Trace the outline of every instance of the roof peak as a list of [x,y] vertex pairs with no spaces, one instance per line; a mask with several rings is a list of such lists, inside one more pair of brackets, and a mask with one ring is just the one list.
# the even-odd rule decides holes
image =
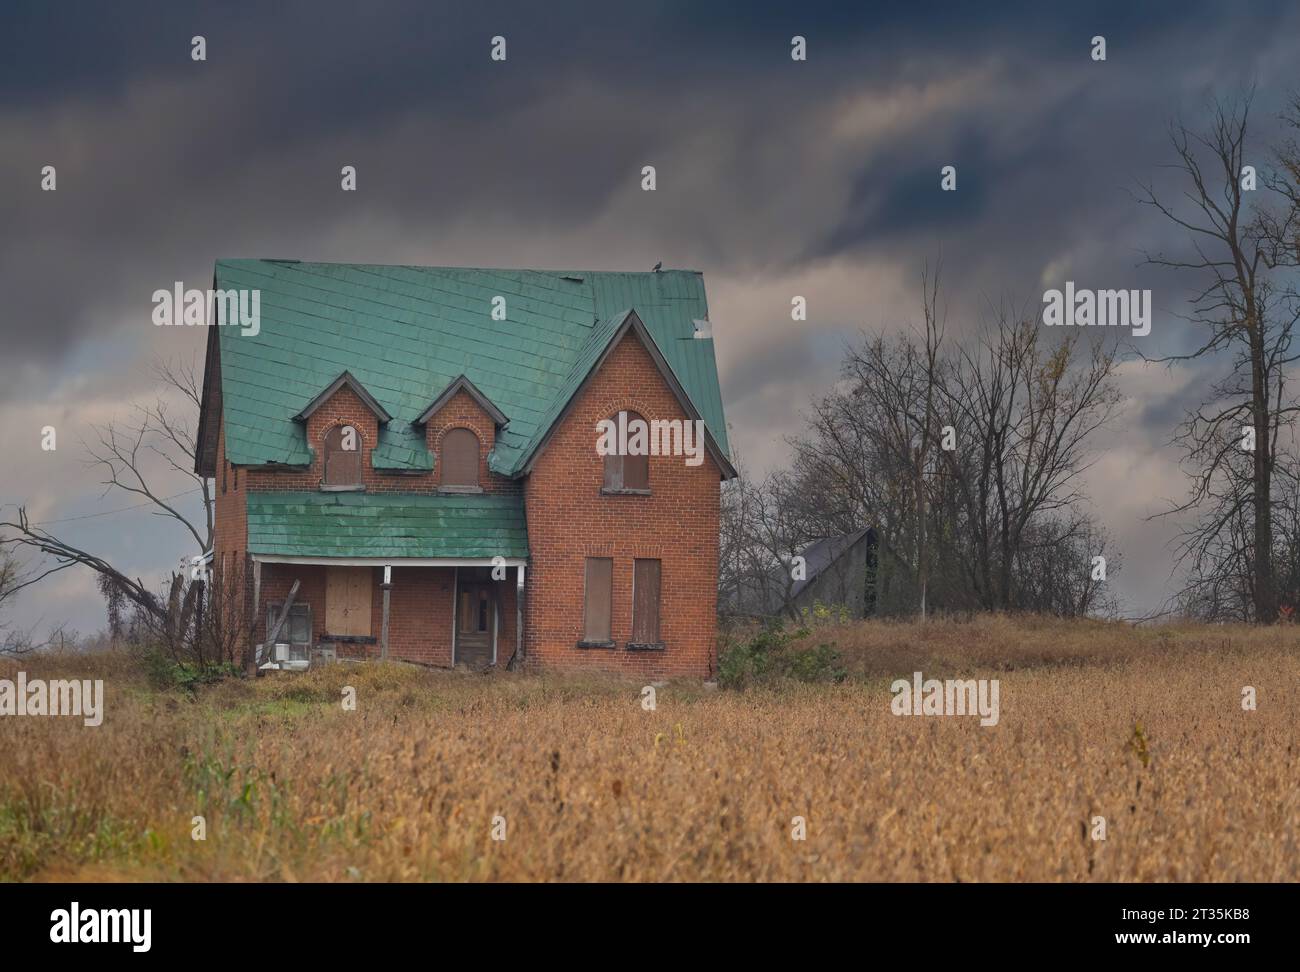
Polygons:
[[349,370],[345,370],[321,391],[297,414],[293,417],[295,421],[305,422],[313,413],[343,387],[349,388],[376,417],[381,425],[391,421],[392,417],[374,397]]
[[463,373],[450,382],[434,400],[411,424],[420,426],[424,425],[459,392],[463,391],[490,416],[498,427],[506,425],[510,419]]
[[395,268],[407,270],[438,272],[464,272],[468,273],[499,272],[535,273],[558,277],[609,276],[620,275],[649,276],[661,276],[665,274],[684,274],[702,276],[704,271],[688,268],[666,268],[657,270],[548,268],[511,266],[454,266],[417,264],[306,260],[286,257],[226,257],[216,259],[217,265],[233,266],[255,264],[271,264],[285,266],[349,267],[358,268]]

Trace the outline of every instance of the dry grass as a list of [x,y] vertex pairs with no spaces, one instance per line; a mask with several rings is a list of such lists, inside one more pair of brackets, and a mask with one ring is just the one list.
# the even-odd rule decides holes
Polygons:
[[[118,657],[27,660],[28,676],[103,677],[107,695],[105,722],[94,729],[72,719],[0,718],[0,879],[83,880],[1291,880],[1300,878],[1297,632],[1290,628],[1186,627],[1138,631],[1120,626],[988,620],[968,624],[862,625],[816,632],[841,648],[853,677],[845,684],[712,693],[688,684],[660,688],[657,712],[642,710],[639,683],[428,671],[399,666],[337,666],[307,675],[225,683],[187,695],[153,690]],[[895,717],[887,682],[918,669],[929,675],[1000,678],[1001,724],[984,729],[972,718]],[[1094,814],[1107,818],[1108,840],[1095,842],[1087,834]],[[1242,686],[1257,688],[1259,711],[1241,710]],[[189,838],[194,814],[207,816],[207,841]],[[358,689],[357,712],[339,705],[344,684]],[[1146,742],[1147,766],[1130,745],[1138,722]],[[507,840],[491,840],[492,815],[505,815]],[[795,815],[807,817],[808,840],[790,840]],[[12,678],[19,665],[3,661],[0,676]]]

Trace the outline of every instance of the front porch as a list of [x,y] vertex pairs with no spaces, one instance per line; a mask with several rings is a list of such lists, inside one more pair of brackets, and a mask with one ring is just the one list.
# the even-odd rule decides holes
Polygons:
[[332,659],[373,660],[393,659],[442,667],[465,665],[475,669],[507,665],[522,649],[525,564],[521,559],[490,561],[467,559],[452,563],[403,561],[380,564],[342,558],[281,558],[253,555],[254,639],[259,670],[299,670],[316,661]]
[[505,665],[523,653],[524,595],[528,547],[522,500],[519,495],[366,493],[360,492],[248,493],[248,535],[254,646],[258,668],[305,668],[314,658],[391,659],[445,667]]

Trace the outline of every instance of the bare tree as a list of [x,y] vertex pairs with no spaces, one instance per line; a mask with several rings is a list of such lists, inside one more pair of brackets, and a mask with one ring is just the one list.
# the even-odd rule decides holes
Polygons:
[[[163,396],[159,396],[151,406],[136,405],[134,418],[126,424],[111,422],[94,428],[96,440],[93,444],[83,444],[88,455],[88,464],[100,472],[106,493],[116,490],[145,499],[155,507],[152,514],[172,518],[192,537],[200,555],[212,549],[215,511],[208,479],[194,471],[197,446],[194,430],[187,419],[174,416]],[[197,415],[201,406],[201,379],[193,361],[186,363],[156,361],[149,367],[154,378],[183,397],[185,413]],[[174,495],[164,495],[151,484],[146,466],[148,456],[155,456],[164,467],[192,484],[202,495],[201,519],[194,519],[184,514],[173,501]]]
[[923,350],[924,364],[923,372],[924,392],[919,427],[910,444],[912,453],[912,487],[917,506],[917,569],[919,589],[919,614],[922,621],[926,619],[926,597],[929,574],[929,551],[927,547],[927,521],[926,498],[929,487],[927,480],[931,473],[929,462],[937,436],[936,409],[940,381],[939,366],[939,355],[944,336],[944,324],[939,320],[938,301],[941,267],[936,267],[934,275],[930,276],[927,268],[922,277],[923,312],[925,329]]
[[786,472],[775,472],[759,483],[748,479],[742,470],[740,476],[730,482],[724,491],[721,550],[720,597],[724,613],[750,615],[780,611],[795,620],[798,614],[794,601],[795,559],[816,533],[803,506],[795,497],[798,486]]
[[841,373],[851,390],[846,393],[834,393],[813,403],[808,436],[794,441],[798,486],[790,492],[809,513],[807,529],[815,538],[851,532],[869,523],[876,526],[880,543],[902,560],[915,579],[915,605],[924,619],[931,559],[927,507],[935,472],[933,460],[941,426],[938,415],[945,364],[941,356],[945,325],[939,310],[941,263],[931,275],[928,266],[921,272],[923,328],[891,342],[879,336],[847,354]]
[[[1285,368],[1297,359],[1292,350],[1293,331],[1300,312],[1295,291],[1278,271],[1296,263],[1297,194],[1283,164],[1278,175],[1262,181],[1263,191],[1282,203],[1280,211],[1246,202],[1247,137],[1251,94],[1237,101],[1217,104],[1207,132],[1193,132],[1180,122],[1171,125],[1170,138],[1177,161],[1170,165],[1185,180],[1181,207],[1163,199],[1149,183],[1141,187],[1140,200],[1188,233],[1188,255],[1147,254],[1149,264],[1189,273],[1198,281],[1186,319],[1201,330],[1203,337],[1192,352],[1155,359],[1170,364],[1220,356],[1228,357],[1228,374],[1212,383],[1209,399],[1187,415],[1173,440],[1182,447],[1191,487],[1187,499],[1158,515],[1196,515],[1178,539],[1178,562],[1189,569],[1189,589],[1197,589],[1224,613],[1270,624],[1278,618],[1279,599],[1273,546],[1274,482],[1284,437],[1289,435],[1297,406],[1286,390]],[[1233,602],[1246,602],[1247,610],[1227,606]]]
[[[105,495],[119,492],[144,501],[153,514],[173,520],[192,541],[196,556],[211,550],[214,524],[214,506],[209,481],[194,472],[197,443],[190,423],[170,412],[165,397],[159,396],[152,406],[137,406],[133,418],[127,422],[94,427],[94,442],[83,444],[87,454],[86,464],[100,472]],[[48,575],[76,565],[94,570],[116,597],[121,595],[160,624],[174,622],[175,592],[185,586],[184,571],[170,575],[168,595],[159,597],[139,578],[128,578],[105,559],[31,522],[24,507],[20,507],[15,518],[0,522],[0,548],[14,554],[21,549],[53,565],[22,585],[27,586]],[[201,401],[201,382],[195,364],[153,363],[152,372],[159,382],[182,396],[187,413],[192,405],[196,415]],[[167,475],[180,474],[195,487],[180,494],[159,488],[149,464],[160,464]],[[202,495],[202,506],[199,518],[189,517],[175,499],[196,491]]]
[[21,655],[64,640],[63,627],[56,627],[43,641],[35,635],[35,629],[23,630],[15,628],[12,623],[5,620],[6,607],[21,590],[36,583],[52,571],[26,571],[12,550],[0,547],[0,655]]
[[974,353],[962,351],[947,390],[947,405],[959,419],[958,449],[944,453],[960,492],[973,536],[974,577],[983,607],[1012,609],[1015,599],[1013,579],[1017,554],[1031,524],[1075,507],[1083,500],[1078,478],[1090,463],[1093,436],[1112,419],[1121,398],[1112,380],[1116,363],[1116,349],[1101,342],[1085,343],[1081,331],[1072,331],[1054,348],[1046,347],[1036,319],[1028,314],[1014,315],[1004,303]]

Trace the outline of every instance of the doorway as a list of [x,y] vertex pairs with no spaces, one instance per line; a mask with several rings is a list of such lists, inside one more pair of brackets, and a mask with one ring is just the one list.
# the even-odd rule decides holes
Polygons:
[[464,571],[458,576],[453,664],[464,664],[475,669],[483,669],[495,663],[496,657],[497,609],[495,585],[491,580],[481,580]]

